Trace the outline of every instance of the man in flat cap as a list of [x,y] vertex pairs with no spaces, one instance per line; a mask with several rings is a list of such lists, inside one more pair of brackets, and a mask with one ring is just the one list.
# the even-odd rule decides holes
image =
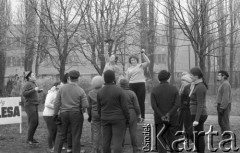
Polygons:
[[158,78],[160,82],[160,84],[153,88],[152,92],[151,93],[151,104],[154,111],[154,118],[156,129],[156,136],[162,128],[163,128],[164,124],[169,126],[166,130],[162,137],[163,137],[166,142],[161,143],[158,141],[157,145],[157,149],[159,153],[167,153],[167,146],[173,149],[171,145],[175,138],[174,137],[176,136],[174,136],[179,127],[178,122],[178,115],[177,110],[180,104],[179,94],[177,88],[174,86],[169,84],[168,81],[170,77],[171,76],[169,72],[165,70],[163,70],[158,74]]
[[[226,71],[222,70],[218,72],[217,81],[221,82],[220,83],[220,86],[219,86],[217,94],[217,98],[216,103],[217,103],[218,121],[219,125],[221,129],[221,133],[223,133],[225,131],[230,131],[229,116],[230,116],[231,106],[232,97],[231,94],[231,86],[228,80],[229,75],[228,74]],[[223,139],[228,137],[224,136]]]
[[60,110],[60,116],[61,124],[58,129],[57,136],[54,148],[54,153],[61,153],[62,148],[64,141],[67,138],[68,128],[71,128],[72,138],[72,152],[75,153],[79,153],[81,148],[80,147],[80,140],[82,131],[83,119],[83,115],[82,108],[87,108],[89,105],[87,99],[87,97],[84,91],[78,84],[80,74],[77,70],[73,70],[68,73],[70,80],[69,78],[69,83],[66,84],[59,89],[59,93],[57,95],[56,100],[54,104],[54,115],[57,119],[57,115]]

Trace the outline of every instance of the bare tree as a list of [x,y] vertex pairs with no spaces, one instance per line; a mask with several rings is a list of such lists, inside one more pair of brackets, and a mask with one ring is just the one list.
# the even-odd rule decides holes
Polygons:
[[[42,51],[50,57],[53,67],[57,69],[60,74],[60,78],[62,78],[65,72],[65,68],[67,60],[67,57],[78,49],[77,43],[75,43],[75,39],[80,31],[80,25],[89,5],[88,6],[89,1],[79,0],[66,0],[68,1],[60,0],[42,0],[40,4],[35,5],[34,0],[28,0],[32,8],[36,14],[38,19],[40,23],[40,33],[39,37],[43,39],[38,42],[38,46],[40,51]],[[46,47],[46,39],[43,38],[49,39]]]
[[[5,67],[6,61],[6,32],[8,31],[10,20],[10,15],[11,9],[10,2],[7,0],[0,0],[0,62],[0,90],[1,92],[3,91],[4,83],[5,72],[6,66]],[[1,94],[3,93],[0,93]]]
[[[112,1],[104,0],[98,0],[94,1],[90,1],[90,7],[87,13],[83,18],[83,23],[81,28],[82,28],[84,32],[80,33],[80,37],[78,38],[78,42],[80,46],[80,51],[85,57],[94,67],[99,74],[102,74],[105,64],[105,58],[104,53],[109,55],[117,53],[123,48],[120,47],[128,47],[128,43],[127,45],[121,45],[126,42],[131,40],[131,36],[135,34],[133,33],[136,23],[136,16],[138,8],[136,6],[137,3],[133,0],[124,1],[120,0],[110,0]],[[122,50],[127,50],[126,48]]]
[[25,71],[32,71],[32,68],[34,59],[35,45],[36,45],[34,39],[36,39],[36,17],[37,17],[35,12],[33,8],[38,6],[36,0],[30,0],[32,1],[27,0],[23,1],[25,2],[25,32],[26,36],[25,47],[25,60],[24,67]]
[[[174,5],[168,1],[164,1],[171,6],[174,13],[174,19],[184,34],[188,39],[191,43],[193,49],[198,58],[198,63],[204,74],[206,74],[206,56],[212,56],[212,52],[221,47],[228,44],[219,44],[214,48],[209,47],[216,42],[217,42],[223,37],[227,37],[228,34],[224,33],[221,36],[217,35],[219,32],[218,24],[222,18],[217,18],[215,13],[219,4],[215,2],[211,4],[211,0],[174,0]],[[161,6],[167,8],[166,4],[158,2]],[[226,25],[230,24],[227,21],[225,24]],[[166,13],[164,16],[169,17]],[[215,35],[216,37],[211,37]],[[212,40],[211,38],[216,38]]]

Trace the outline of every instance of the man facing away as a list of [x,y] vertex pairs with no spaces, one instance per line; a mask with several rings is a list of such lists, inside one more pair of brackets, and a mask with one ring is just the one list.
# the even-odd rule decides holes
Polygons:
[[230,116],[231,106],[232,97],[231,94],[231,86],[228,80],[229,75],[228,74],[227,72],[222,70],[218,72],[217,81],[221,82],[220,83],[220,85],[218,89],[217,95],[217,99],[216,104],[217,102],[218,121],[219,125],[221,129],[221,130],[222,135],[224,131],[230,131],[229,116]]
[[80,74],[77,70],[73,70],[69,72],[69,76],[70,78],[69,83],[61,87],[57,95],[56,100],[54,104],[54,114],[57,119],[57,115],[60,109],[60,114],[61,124],[58,128],[57,137],[55,143],[54,149],[54,153],[61,153],[62,148],[63,144],[66,139],[68,131],[68,128],[71,128],[72,140],[72,152],[75,153],[79,153],[80,151],[80,140],[82,131],[83,117],[82,108],[85,108],[89,106],[87,99],[87,97],[84,91],[81,87],[78,86],[78,81]]
[[156,127],[156,134],[158,134],[163,127],[165,122],[168,126],[168,127],[162,136],[166,142],[167,143],[163,142],[162,144],[158,141],[157,145],[158,153],[167,153],[167,145],[173,149],[175,150],[177,148],[172,148],[171,144],[172,144],[175,139],[175,135],[179,127],[178,120],[178,115],[177,110],[180,104],[179,94],[177,88],[174,86],[169,84],[168,81],[170,77],[170,73],[166,70],[162,70],[158,75],[158,78],[160,82],[156,87],[154,87],[151,93],[151,104],[154,111],[154,119]]

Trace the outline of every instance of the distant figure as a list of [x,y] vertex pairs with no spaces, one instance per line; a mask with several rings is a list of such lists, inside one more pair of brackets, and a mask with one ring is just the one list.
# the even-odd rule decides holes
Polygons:
[[[191,69],[190,68],[190,73],[192,81],[193,81],[190,88],[191,89],[190,92],[189,96],[190,98],[190,108],[192,124],[193,128],[195,132],[199,132],[204,131],[204,124],[207,119],[208,115],[207,116],[206,100],[206,96],[208,87],[206,83],[202,72],[200,68],[196,67],[195,67]],[[204,136],[198,135],[197,136],[195,140],[195,145],[198,153],[204,153],[205,151],[205,140]]]
[[[168,145],[165,143],[171,144],[176,139],[175,135],[176,133],[179,129],[178,115],[177,110],[179,106],[179,94],[177,88],[169,83],[168,81],[170,78],[170,74],[167,70],[163,70],[159,72],[158,77],[158,78],[160,82],[157,86],[152,89],[151,96],[151,104],[154,111],[154,119],[156,127],[156,135],[158,134],[165,124],[168,127],[163,135],[163,136],[166,141],[167,142],[162,144],[158,141],[157,145],[158,153],[167,153],[166,146]],[[177,148],[173,148],[170,144],[171,149],[177,150],[175,149]]]
[[[229,131],[231,130],[230,127],[229,119],[230,115],[232,98],[231,91],[231,86],[228,80],[229,75],[228,74],[227,72],[222,70],[218,72],[217,81],[219,81],[221,83],[218,89],[217,96],[217,101],[216,99],[217,104],[218,120],[219,125],[221,129],[221,133],[223,133],[225,131]],[[223,138],[224,139],[229,137],[226,134]]]
[[25,110],[27,114],[28,120],[28,128],[27,143],[30,144],[30,145],[39,143],[35,138],[34,140],[34,135],[39,123],[38,109],[39,101],[38,97],[38,93],[43,91],[43,90],[38,88],[36,84],[36,78],[35,74],[30,71],[25,73],[26,74],[25,78],[27,81],[23,88],[22,96],[23,95],[25,99],[24,107],[25,105]]
[[46,123],[48,131],[48,142],[49,152],[53,153],[54,149],[54,145],[57,132],[57,126],[54,121],[53,117],[54,113],[54,102],[56,99],[56,98],[59,88],[60,83],[56,82],[58,83],[54,83],[53,87],[49,90],[45,100],[44,108],[43,113],[43,117]]
[[7,82],[6,88],[7,94],[7,96],[10,96],[11,93],[13,88],[14,82],[12,78],[12,76],[10,76]]
[[18,76],[16,73],[15,78],[13,85],[13,88],[10,95],[12,97],[16,97],[21,96],[22,90],[22,81]]
[[184,130],[185,132],[185,137],[188,143],[189,143],[190,137],[192,133],[192,122],[190,116],[191,116],[190,109],[190,99],[189,95],[190,91],[190,88],[192,81],[191,77],[189,73],[184,73],[182,77],[181,78],[181,86],[179,91],[180,99],[179,117],[180,126],[179,126],[181,131]]
[[64,85],[60,88],[56,98],[56,100],[54,104],[54,118],[58,118],[58,114],[60,110],[60,118],[61,124],[58,128],[57,137],[55,143],[54,149],[54,153],[61,153],[62,147],[64,142],[67,138],[68,128],[71,128],[72,138],[72,152],[75,153],[79,153],[80,151],[81,146],[80,141],[82,132],[83,118],[82,108],[87,108],[89,105],[87,99],[87,97],[84,91],[78,84],[80,74],[77,70],[73,70],[68,73],[70,78],[68,83]]
[[128,80],[130,84],[129,85],[131,90],[133,90],[137,96],[141,111],[141,117],[143,122],[145,118],[145,100],[146,90],[145,85],[146,79],[144,75],[144,68],[146,68],[150,63],[150,61],[148,57],[146,56],[145,51],[144,49],[140,52],[143,57],[145,61],[144,63],[137,63],[139,62],[139,58],[135,56],[131,56],[129,59],[129,62],[131,66],[127,69],[126,73],[126,77]]
[[138,148],[137,137],[137,121],[141,119],[140,114],[140,109],[137,97],[135,93],[131,90],[129,88],[129,84],[128,80],[124,79],[121,79],[120,81],[120,85],[123,90],[125,95],[127,99],[127,100],[130,116],[129,128],[128,126],[131,139],[132,149],[133,149],[133,153],[138,153],[142,150]]
[[103,146],[103,152],[106,153],[111,153],[111,149],[112,149],[114,153],[122,153],[122,143],[123,141],[126,128],[126,124],[129,124],[129,112],[125,94],[124,94],[122,89],[115,84],[115,73],[111,70],[107,70],[104,74],[104,78],[105,84],[103,88],[99,91],[97,95],[98,113],[100,117],[101,121],[102,131],[103,140],[102,138]]
[[98,113],[97,102],[97,95],[99,91],[102,87],[104,83],[102,76],[95,76],[92,80],[91,84],[94,89],[89,92],[88,97],[89,104],[88,113],[88,117],[89,115],[88,121],[91,122],[92,140],[92,152],[90,153],[101,153],[102,151],[102,146],[101,129],[101,122],[100,117]]

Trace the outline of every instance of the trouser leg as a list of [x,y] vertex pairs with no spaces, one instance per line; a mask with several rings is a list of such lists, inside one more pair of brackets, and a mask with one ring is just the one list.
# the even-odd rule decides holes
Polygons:
[[83,114],[80,112],[70,112],[70,117],[72,137],[72,152],[75,153],[79,153],[81,149],[81,145],[80,141],[82,132]]
[[37,128],[39,123],[38,110],[38,105],[27,105],[26,107],[25,105],[25,110],[27,114],[28,120],[28,132],[27,141],[33,141],[35,132]]

